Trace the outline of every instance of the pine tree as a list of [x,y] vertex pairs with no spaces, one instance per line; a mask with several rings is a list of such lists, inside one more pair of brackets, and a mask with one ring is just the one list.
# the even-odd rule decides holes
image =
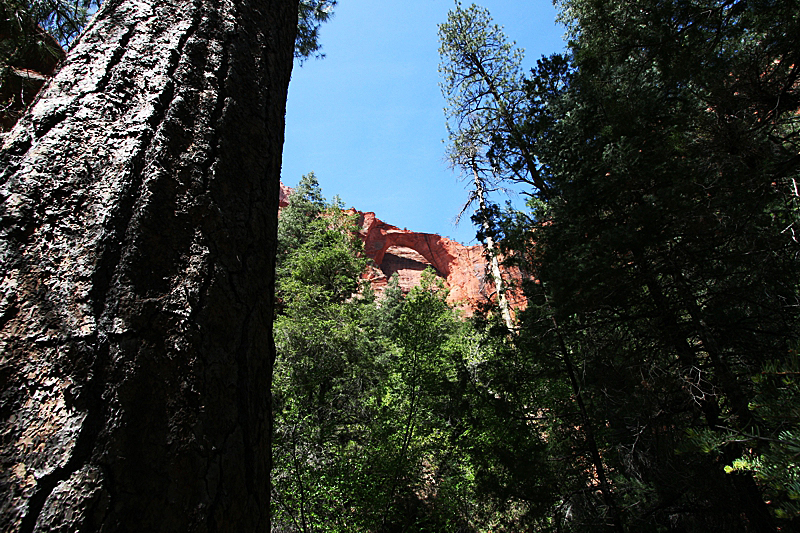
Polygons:
[[0,527],[3,531],[269,531],[270,411],[273,278],[281,152],[286,94],[292,66],[298,9],[296,1],[217,3],[204,1],[140,2],[123,0],[104,5],[34,107],[6,138],[0,155],[2,211],[0,326],[2,431]]
[[[797,340],[798,264],[792,230],[796,227],[797,134],[797,14],[758,2],[586,2],[579,0],[561,3],[573,34],[571,68],[558,58],[542,62],[530,83],[532,141],[553,196],[547,206],[537,206],[534,225],[517,241],[534,247],[531,259],[541,282],[530,294],[532,303],[543,286],[549,301],[533,306],[521,329],[536,339],[547,339],[549,328],[536,314],[549,305],[581,373],[579,384],[592,419],[603,422],[597,436],[629,529],[676,527],[694,531],[775,531],[777,525],[751,472],[723,470],[745,450],[742,441],[723,438],[733,433],[767,435],[775,429],[748,406],[755,397],[752,377],[782,358]],[[709,432],[722,437],[720,446],[703,450],[685,436]],[[766,441],[751,439],[746,446],[763,447]]]
[[498,253],[491,232],[489,194],[504,179],[534,184],[544,193],[545,187],[538,180],[538,172],[525,144],[516,144],[523,148],[518,152],[497,149],[501,146],[509,146],[502,139],[521,136],[516,124],[524,110],[524,94],[521,83],[521,68],[522,52],[509,43],[499,27],[493,24],[489,12],[473,4],[465,10],[458,1],[455,9],[448,12],[448,21],[439,26],[442,91],[448,103],[446,111],[450,136],[448,156],[453,166],[460,169],[474,184],[462,213],[474,202],[478,202],[477,218],[481,226],[480,234],[485,242],[497,291],[500,313],[509,331],[515,330],[506,293],[507,285],[502,275]]

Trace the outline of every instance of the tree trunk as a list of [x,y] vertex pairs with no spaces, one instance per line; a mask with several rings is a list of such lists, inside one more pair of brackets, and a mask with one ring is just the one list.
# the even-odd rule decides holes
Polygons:
[[32,109],[7,137],[0,156],[0,433],[0,530],[4,532],[61,531],[269,531],[270,387],[274,350],[272,340],[273,270],[285,104],[297,22],[297,0],[166,0],[162,1],[108,0]]
[[[486,234],[485,239],[487,251],[490,259],[490,263],[496,289],[501,316],[509,333],[513,333],[515,329],[509,303],[506,294],[506,289],[505,284],[500,267],[497,250],[494,241],[489,232],[489,225],[488,221],[484,219],[482,223],[482,227]],[[475,193],[479,203],[479,209],[482,214],[487,213],[486,196],[482,180],[480,178],[474,155],[471,161],[471,167],[473,172],[475,189]]]

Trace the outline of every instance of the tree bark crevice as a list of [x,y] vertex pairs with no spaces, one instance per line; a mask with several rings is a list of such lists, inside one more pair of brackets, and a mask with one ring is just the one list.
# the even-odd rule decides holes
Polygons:
[[171,0],[155,3],[122,0],[106,3],[31,111],[6,138],[0,159],[0,474],[0,530],[12,532],[50,530],[177,531],[269,531],[270,410],[272,291],[283,124],[297,21],[297,0],[228,3],[214,0]]
[[[29,499],[27,512],[20,523],[20,533],[33,533],[48,499],[59,484],[66,482],[77,472],[85,467],[88,463],[103,425],[102,384],[104,373],[100,368],[94,368],[86,385],[88,392],[82,394],[82,399],[85,404],[85,416],[81,424],[74,446],[65,464],[56,468],[47,474],[36,480],[35,490]],[[105,361],[107,357],[101,357],[102,351],[107,356],[108,347],[105,343],[105,350],[101,349],[95,361]]]

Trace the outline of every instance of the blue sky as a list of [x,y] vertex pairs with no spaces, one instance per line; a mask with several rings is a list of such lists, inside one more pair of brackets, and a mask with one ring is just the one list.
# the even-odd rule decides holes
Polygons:
[[[295,66],[289,90],[282,179],[286,185],[295,186],[303,174],[314,171],[328,200],[338,194],[348,207],[374,212],[384,221],[404,229],[445,235],[465,244],[474,243],[475,230],[466,216],[457,228],[453,221],[467,197],[466,185],[444,160],[446,131],[443,109],[445,103],[439,87],[437,24],[444,22],[454,0],[407,0],[399,3],[382,0],[340,0],[334,18],[322,28],[323,60],[309,60],[301,67]],[[507,37],[525,50],[525,70],[531,68],[539,57],[564,50],[563,27],[555,24],[556,12],[550,0],[488,0],[478,3],[490,10],[495,22],[503,27]]]

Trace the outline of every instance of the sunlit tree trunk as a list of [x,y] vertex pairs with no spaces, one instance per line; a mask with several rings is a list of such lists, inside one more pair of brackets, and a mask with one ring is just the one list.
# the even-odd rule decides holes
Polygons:
[[167,0],[158,2],[108,0],[30,112],[6,138],[0,156],[0,432],[0,530],[7,532],[56,531],[269,531],[270,383],[274,353],[271,330],[274,255],[285,104],[297,24],[297,0]]
[[497,248],[492,237],[491,238],[489,223],[483,215],[488,211],[485,188],[480,176],[477,164],[473,156],[471,163],[474,178],[475,192],[479,205],[479,212],[482,216],[482,228],[485,234],[485,242],[487,254],[489,255],[492,274],[496,289],[499,309],[505,325],[509,332],[513,332],[515,328],[506,292],[506,284],[501,271]]

